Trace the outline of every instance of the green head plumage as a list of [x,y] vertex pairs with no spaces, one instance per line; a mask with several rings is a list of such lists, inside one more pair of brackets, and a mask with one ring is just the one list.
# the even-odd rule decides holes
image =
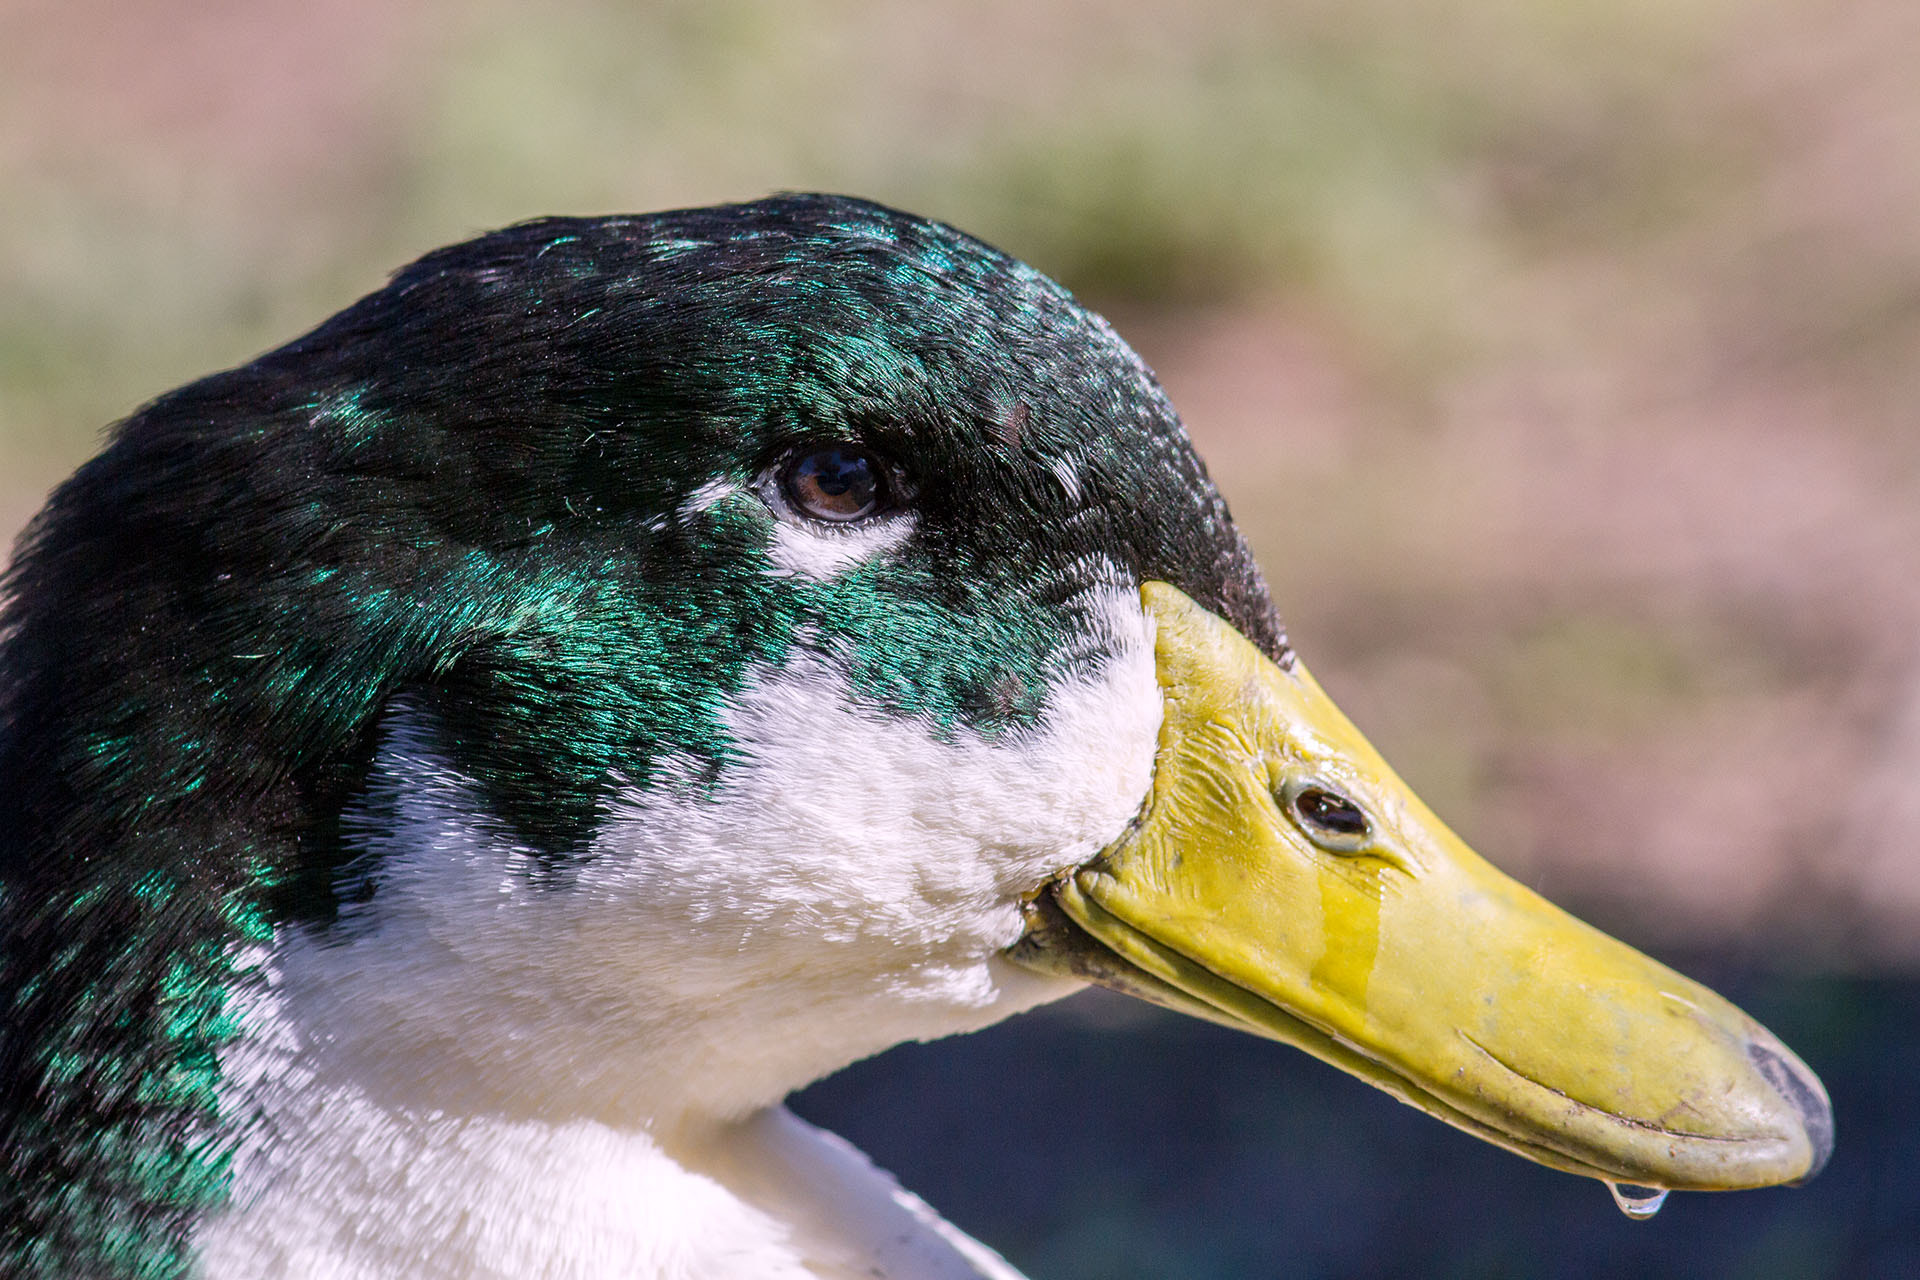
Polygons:
[[[299,341],[149,403],[54,497],[24,538],[9,577],[0,664],[0,1257],[29,1273],[175,1275],[193,1218],[222,1195],[223,1142],[214,1089],[236,954],[285,918],[325,921],[344,892],[377,892],[377,875],[343,879],[342,817],[365,780],[380,715],[398,699],[432,706],[457,764],[517,838],[557,861],[576,854],[614,793],[671,755],[723,775],[732,748],[716,710],[749,670],[806,649],[843,665],[852,696],[876,713],[991,737],[1035,722],[1059,683],[1105,642],[1083,604],[1095,589],[1168,581],[1280,658],[1286,643],[1257,572],[1154,377],[1100,319],[1039,273],[952,229],[849,198],[792,196],[739,206],[636,217],[534,221],[428,255]],[[893,509],[850,530],[794,518],[785,479],[795,459],[829,448],[866,460]]]

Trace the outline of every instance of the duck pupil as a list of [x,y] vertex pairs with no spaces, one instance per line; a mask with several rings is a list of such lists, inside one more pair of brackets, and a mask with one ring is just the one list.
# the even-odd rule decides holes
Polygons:
[[873,512],[880,505],[880,471],[872,458],[861,452],[837,448],[814,450],[798,458],[788,468],[784,485],[788,499],[802,513],[818,519],[843,522],[858,519]]
[[1321,788],[1309,787],[1300,791],[1294,801],[1295,811],[1308,823],[1332,833],[1345,836],[1366,834],[1368,827],[1367,819],[1358,807],[1344,797]]

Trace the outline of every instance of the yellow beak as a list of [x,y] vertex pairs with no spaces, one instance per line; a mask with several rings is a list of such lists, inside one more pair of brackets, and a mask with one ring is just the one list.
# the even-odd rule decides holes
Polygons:
[[1284,671],[1224,622],[1166,584],[1148,583],[1141,594],[1157,625],[1156,656],[1166,704],[1151,796],[1132,830],[1090,863],[1057,876],[1029,904],[1029,930],[1009,955],[1035,968],[1100,982],[1166,1005],[1297,1045],[1453,1125],[1546,1165],[1610,1181],[1657,1188],[1732,1189],[1803,1180],[1819,1170],[1832,1146],[1831,1107],[1817,1077],[1772,1035],[1722,997],[1566,914],[1485,863],[1416,799],[1299,664]]

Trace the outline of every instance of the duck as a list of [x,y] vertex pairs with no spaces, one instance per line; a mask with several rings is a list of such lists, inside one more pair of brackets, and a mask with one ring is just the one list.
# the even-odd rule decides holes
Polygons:
[[795,193],[727,207],[529,221],[429,253],[301,338],[137,409],[29,524],[6,576],[0,651],[0,1263],[7,1277],[422,1278],[1018,1277],[848,1144],[784,1109],[791,1091],[891,1045],[968,1032],[1094,984],[1299,1047],[1486,1141],[1638,1197],[1804,1181],[1832,1150],[1831,1107],[1816,1075],[1757,1022],[1710,990],[1566,915],[1481,860],[1410,792],[1321,689],[1291,646],[1259,569],[1158,381],[1109,324],[1040,272],[951,227],[852,197]]

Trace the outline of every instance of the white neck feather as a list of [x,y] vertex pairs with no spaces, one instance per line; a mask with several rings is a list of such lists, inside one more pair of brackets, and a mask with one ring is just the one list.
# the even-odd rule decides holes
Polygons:
[[433,725],[403,711],[389,723],[361,824],[375,892],[326,935],[283,930],[260,966],[264,984],[241,1011],[245,1037],[223,1059],[229,1112],[250,1127],[235,1162],[233,1208],[196,1239],[207,1277],[870,1276],[992,1276],[994,1261],[843,1145],[774,1107],[788,1091],[892,1044],[974,1029],[1074,989],[1013,967],[998,954],[1020,935],[1019,898],[1055,871],[1084,861],[1119,835],[1147,793],[1161,708],[1147,621],[1131,600],[1109,609],[1120,650],[1093,678],[1056,691],[1041,727],[992,742],[875,714],[852,704],[840,665],[814,655],[757,673],[722,716],[741,757],[705,792],[693,761],[670,761],[622,798],[584,859],[555,870],[488,821],[476,790],[435,751]]

